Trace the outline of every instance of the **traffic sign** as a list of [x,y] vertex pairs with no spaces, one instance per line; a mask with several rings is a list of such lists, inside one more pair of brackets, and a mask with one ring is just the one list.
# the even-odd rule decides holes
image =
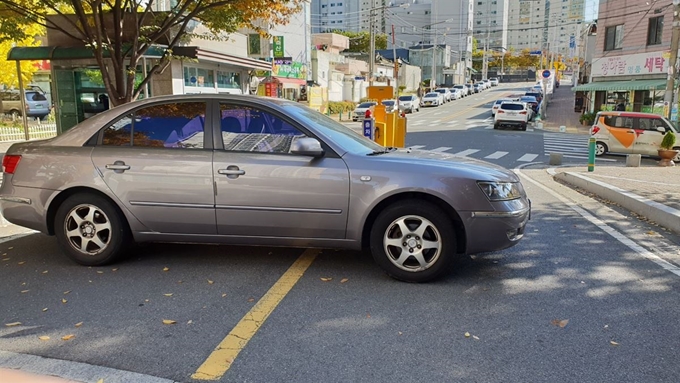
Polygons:
[[542,77],[547,79],[548,78],[552,75],[551,74],[550,70],[544,70],[542,73]]
[[364,136],[372,140],[374,139],[374,135],[373,137],[374,132],[375,120],[371,118],[367,118],[369,119],[364,119],[363,124],[363,132]]

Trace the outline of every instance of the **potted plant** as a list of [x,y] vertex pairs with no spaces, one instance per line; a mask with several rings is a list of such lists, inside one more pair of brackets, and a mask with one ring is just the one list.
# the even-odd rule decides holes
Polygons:
[[660,166],[674,166],[673,158],[677,160],[677,158],[679,151],[678,149],[674,147],[676,141],[676,137],[674,131],[669,130],[665,134],[661,143],[658,150],[658,154],[662,161],[658,161]]
[[592,112],[585,112],[579,117],[579,121],[581,122],[583,126],[588,126],[593,124],[596,117],[596,113]]

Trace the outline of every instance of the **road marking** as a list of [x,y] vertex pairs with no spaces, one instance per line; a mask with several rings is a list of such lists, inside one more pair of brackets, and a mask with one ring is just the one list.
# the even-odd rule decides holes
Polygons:
[[[521,172],[521,168],[532,164],[526,164],[514,169],[517,174],[553,196],[569,207],[594,225],[620,242],[641,256],[651,261],[661,267],[661,268],[674,274],[680,277],[680,268],[658,256],[640,245],[620,232],[613,228],[603,221],[596,217],[576,203],[571,201],[568,197],[564,196],[533,179]],[[551,176],[555,176],[555,170],[552,168],[547,170]]]
[[539,156],[536,154],[527,153],[525,154],[516,161],[523,162],[530,162],[537,158]]
[[420,149],[425,147],[425,145],[414,145],[412,146],[407,146],[408,148],[413,149]]
[[453,148],[449,147],[437,147],[439,148],[432,149],[429,151],[436,152],[444,152]]
[[469,149],[453,154],[456,156],[460,156],[464,157],[480,151],[476,149]]
[[454,125],[452,124],[456,124],[459,122],[456,120],[451,120],[453,121],[448,121],[448,123]]
[[496,152],[492,154],[485,157],[483,158],[490,159],[499,159],[504,156],[508,154],[509,152],[500,151],[496,151]]
[[219,380],[229,369],[237,356],[264,323],[268,317],[299,280],[312,263],[320,251],[313,249],[308,249],[302,254],[268,291],[239,322],[214,350],[192,376],[192,379],[201,380]]

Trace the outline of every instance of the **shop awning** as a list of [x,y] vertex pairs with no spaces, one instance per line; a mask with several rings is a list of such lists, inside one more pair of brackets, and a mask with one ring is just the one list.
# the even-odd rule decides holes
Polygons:
[[303,79],[288,78],[278,77],[273,77],[275,80],[283,84],[287,84],[304,85],[308,82],[307,81]]
[[[42,46],[38,47],[12,47],[8,53],[7,60],[10,61],[15,60],[19,61],[26,60],[63,60],[86,59],[91,59],[95,58],[94,52],[90,48],[82,47],[69,47],[47,46]],[[145,57],[161,57],[165,52],[165,48],[157,46],[152,46],[146,52]],[[110,57],[109,53],[105,51],[105,57]]]
[[222,64],[226,64],[251,69],[271,71],[273,63],[247,57],[235,56],[220,52],[208,50],[200,47],[193,46],[191,47],[176,47],[172,50],[174,55],[197,59],[200,61],[206,60],[204,61],[216,62]]
[[653,80],[640,80],[618,81],[614,81],[594,82],[577,86],[572,88],[572,92],[581,91],[616,91],[620,90],[624,91],[629,90],[664,90],[666,87],[666,79],[655,79]]

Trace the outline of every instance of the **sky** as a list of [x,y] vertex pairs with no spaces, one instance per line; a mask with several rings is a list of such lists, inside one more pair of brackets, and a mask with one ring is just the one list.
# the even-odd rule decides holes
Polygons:
[[597,18],[598,7],[599,5],[599,0],[586,0],[585,11],[586,15],[585,20],[590,21]]

